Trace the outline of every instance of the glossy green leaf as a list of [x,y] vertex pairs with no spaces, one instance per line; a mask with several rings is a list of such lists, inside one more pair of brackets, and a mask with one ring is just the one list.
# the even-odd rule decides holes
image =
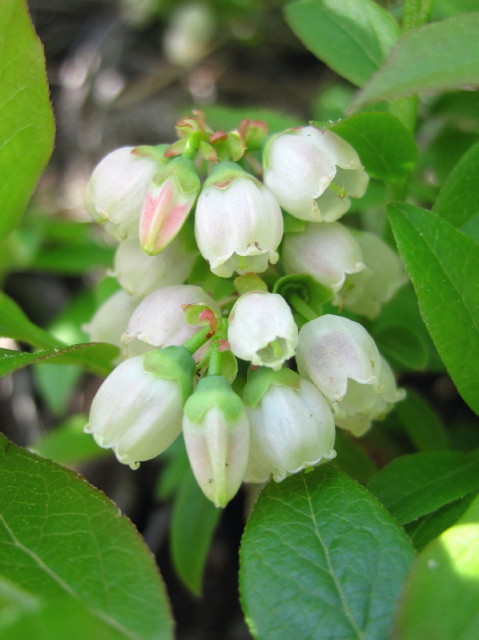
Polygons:
[[333,466],[337,467],[359,482],[365,484],[374,476],[377,471],[377,466],[374,462],[367,454],[365,450],[361,445],[361,440],[355,438],[348,432],[341,429],[337,429],[335,443],[334,447],[338,456],[332,462]]
[[118,347],[105,343],[83,343],[61,347],[51,350],[44,350],[31,353],[5,349],[0,349],[0,378],[14,371],[32,364],[44,363],[53,364],[73,364],[81,366],[90,371],[99,375],[108,375],[112,368],[114,359],[118,356]]
[[21,341],[39,348],[50,349],[63,346],[62,342],[31,322],[17,304],[5,294],[0,291],[0,336],[11,338]]
[[439,451],[435,452],[423,452],[402,456],[393,460],[378,472],[368,484],[368,488],[384,505],[400,524],[412,522],[418,518],[460,498],[473,491],[479,490],[479,460],[472,458],[465,453],[454,451]]
[[406,530],[415,548],[420,550],[449,527],[453,526],[468,508],[477,493],[473,492],[458,500],[445,505],[436,511],[421,518],[407,525]]
[[334,71],[356,85],[361,86],[383,63],[399,35],[399,27],[390,14],[371,0],[301,0],[287,5],[284,9],[287,21],[294,32],[307,48]]
[[432,451],[448,449],[449,445],[447,432],[444,427],[438,415],[428,403],[417,393],[412,389],[407,389],[407,395],[405,399],[396,405],[396,414],[410,439],[419,451]]
[[477,43],[479,28],[479,12],[465,15],[458,15],[439,22],[431,23],[405,33],[399,40],[382,67],[367,83],[352,105],[357,108],[365,104],[426,92],[456,89],[469,85],[479,86],[479,50]]
[[42,47],[36,36],[27,11],[27,3],[23,0],[1,0],[0,5],[0,111],[0,174],[2,178],[0,182],[0,240],[13,229],[24,210],[43,169],[47,163],[53,147],[54,125],[53,116],[51,108]]
[[30,445],[29,449],[42,456],[64,465],[73,465],[111,454],[110,450],[104,449],[99,447],[92,436],[84,432],[83,428],[88,421],[88,416],[81,414],[77,414],[71,416],[62,423],[44,434]]
[[[60,600],[68,603],[75,623],[82,626],[82,611],[86,608],[85,629],[91,619],[97,619],[122,638],[130,640],[167,640],[172,637],[170,614],[163,585],[152,556],[131,523],[120,515],[116,506],[79,476],[68,470],[22,449],[0,435],[0,490],[2,497],[0,509],[0,564],[4,576],[16,589],[30,594],[48,608]],[[107,639],[118,637],[112,632]]]
[[445,182],[433,207],[434,211],[454,226],[460,227],[479,214],[479,185],[477,179],[479,172],[479,142],[470,148],[464,155],[452,171]]
[[400,602],[400,606],[393,636],[394,640],[414,640],[430,638],[436,640],[476,640],[479,636],[479,499],[477,497],[456,525],[448,529],[438,538],[422,550],[411,567]]
[[402,182],[413,169],[417,158],[417,148],[413,137],[399,119],[392,115],[384,112],[369,112],[356,115],[333,124],[330,129],[349,142],[357,152],[368,174],[372,177],[393,185]]
[[409,204],[397,203],[388,207],[390,221],[397,245],[415,289],[424,322],[447,369],[463,398],[475,412],[479,413],[479,395],[476,390],[479,377],[479,361],[477,357],[479,350],[479,244],[436,215]]
[[56,416],[61,416],[65,414],[80,377],[82,373],[81,368],[74,365],[57,365],[53,367],[47,365],[39,364],[33,366],[32,371],[35,382],[36,389],[50,411]]
[[263,640],[313,639],[318,640],[383,640],[388,637],[397,597],[413,555],[412,547],[404,533],[375,499],[360,485],[344,474],[330,466],[320,466],[310,473],[297,474],[278,484],[270,483],[259,497],[245,529],[240,554],[240,588],[243,608],[254,637]]
[[221,511],[213,506],[205,497],[194,478],[189,467],[183,477],[174,501],[170,533],[170,544],[173,563],[178,574],[186,586],[196,595],[200,595],[202,590],[202,580],[207,554]]

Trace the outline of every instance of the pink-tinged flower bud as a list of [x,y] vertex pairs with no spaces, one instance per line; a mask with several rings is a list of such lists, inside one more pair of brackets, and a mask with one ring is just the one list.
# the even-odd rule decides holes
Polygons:
[[138,305],[131,317],[126,330],[122,337],[122,342],[125,353],[129,356],[144,352],[154,347],[165,347],[171,345],[180,345],[203,327],[188,324],[185,319],[184,312],[184,305],[205,304],[219,314],[219,308],[212,298],[198,286],[192,285],[177,285],[159,289],[148,296]]
[[193,389],[193,376],[195,365],[189,353],[183,347],[171,347],[161,351],[157,351],[127,359],[115,368],[102,384],[92,402],[89,421],[84,430],[92,434],[98,445],[104,448],[112,448],[119,461],[128,465],[133,469],[138,468],[140,462],[154,458],[162,452],[174,441],[181,431],[183,405]]
[[189,274],[193,263],[193,256],[186,252],[180,239],[175,240],[159,254],[155,256],[146,255],[139,245],[138,238],[130,238],[119,244],[115,254],[114,265],[111,275],[117,278],[123,288],[129,293],[136,296],[145,296],[162,287],[184,283]]
[[140,302],[140,298],[136,296],[131,295],[121,290],[116,292],[111,296],[99,307],[90,321],[82,327],[89,337],[89,340],[95,342],[105,342],[121,346],[121,337],[126,328],[131,315],[134,310]]
[[134,147],[122,147],[112,152],[102,159],[94,170],[87,187],[85,205],[88,212],[92,218],[101,224],[115,237],[122,240],[131,235],[138,236],[138,228],[141,209],[149,185],[159,168],[158,161],[148,156],[137,154]]
[[305,230],[299,233],[286,234],[282,250],[282,257],[284,268],[288,274],[301,273],[310,275],[319,283],[335,291],[339,290],[343,285],[347,274],[352,274],[362,271],[365,267],[360,247],[352,233],[340,223],[311,223],[307,225]]
[[250,374],[245,388],[244,397],[250,422],[250,460],[245,478],[246,482],[252,482],[259,469],[268,469],[275,481],[279,482],[289,475],[334,458],[336,454],[334,450],[335,430],[333,415],[327,401],[315,386],[290,370],[286,369],[276,372],[259,369]]
[[365,193],[369,179],[362,166],[356,152],[347,142],[331,131],[321,131],[311,126],[302,128],[291,129],[272,138],[266,146],[263,161],[265,170],[264,177],[265,184],[273,193],[281,206],[291,215],[304,220],[319,222],[332,222],[341,217],[349,208],[351,203],[349,197],[361,197]]
[[224,507],[234,497],[242,482],[248,461],[249,443],[249,424],[243,402],[233,391],[225,379],[219,376],[209,376],[200,380],[196,390],[189,398],[184,407],[183,432],[186,447],[191,466],[197,482],[207,498],[218,507]]
[[373,233],[358,231],[354,236],[361,249],[364,259],[366,269],[358,273],[348,275],[340,291],[336,294],[335,303],[355,313],[366,316],[371,319],[375,318],[379,313],[383,304],[391,300],[397,291],[407,280],[401,259],[394,250],[387,245],[380,237]]
[[229,316],[228,331],[228,342],[234,355],[257,366],[263,366],[279,369],[284,361],[294,356],[295,351],[298,340],[298,329],[289,306],[281,295],[273,293],[261,292],[250,292],[240,297],[235,303]]
[[277,248],[283,235],[283,221],[280,208],[274,197],[260,182],[233,163],[225,162],[217,165],[205,183],[198,200],[195,217],[195,234],[198,246],[202,255],[210,264],[211,271],[221,277],[229,277],[234,273],[261,272],[267,269],[269,262],[276,263],[278,259]]
[[143,249],[147,254],[153,255],[158,253],[172,241],[181,229],[192,208],[200,189],[200,182],[193,162],[186,157],[180,156],[168,162],[155,176],[148,189],[142,207],[139,228],[140,242]]
[[385,360],[381,357],[374,341],[362,325],[343,317],[332,315],[324,315],[305,324],[300,330],[296,357],[299,373],[313,382],[331,404],[336,424],[351,431],[356,436],[362,435],[370,428],[372,420],[381,419],[396,402],[404,397],[404,392],[397,388],[391,371]]

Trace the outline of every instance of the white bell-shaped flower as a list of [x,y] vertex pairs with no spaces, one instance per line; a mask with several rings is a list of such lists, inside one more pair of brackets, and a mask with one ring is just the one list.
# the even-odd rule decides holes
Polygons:
[[348,275],[340,291],[336,294],[335,302],[341,306],[353,312],[374,319],[379,313],[383,304],[389,301],[403,284],[408,280],[401,260],[397,253],[376,234],[359,230],[354,236],[361,249],[366,268],[361,272]]
[[319,222],[332,222],[341,217],[351,207],[350,197],[361,197],[365,193],[369,179],[362,166],[356,151],[341,137],[328,130],[319,130],[311,126],[289,130],[272,138],[266,146],[263,160],[265,185],[272,191],[282,208],[292,215],[303,220]]
[[196,389],[185,405],[183,423],[183,435],[192,470],[200,487],[208,499],[218,507],[224,507],[234,496],[242,483],[248,460],[250,435],[248,418],[242,401],[233,391],[225,379],[219,376],[209,376],[200,380]]
[[118,460],[134,469],[138,467],[140,462],[154,458],[166,449],[181,432],[183,406],[193,387],[194,361],[185,349],[178,347],[130,358],[119,364],[105,380],[94,397],[91,408],[89,421],[84,430],[92,434],[98,445],[104,448],[112,448]]
[[370,427],[372,420],[382,418],[395,402],[401,399],[404,395],[402,390],[398,390],[390,369],[380,354],[373,339],[362,325],[346,318],[333,315],[324,315],[305,324],[300,330],[296,357],[299,373],[314,383],[331,404],[337,425],[351,430],[354,435],[359,436],[366,432]]
[[126,330],[121,339],[125,353],[129,356],[147,351],[154,347],[165,347],[171,345],[181,345],[195,333],[200,330],[201,326],[190,325],[186,321],[184,315],[184,306],[194,304],[204,304],[219,313],[218,307],[214,300],[202,289],[195,285],[174,285],[159,289],[148,296],[138,305],[132,314]]
[[274,264],[278,259],[277,249],[283,234],[283,220],[280,208],[273,195],[255,178],[232,163],[226,162],[218,165],[206,181],[197,202],[195,218],[195,235],[200,252],[210,264],[211,271],[221,277],[230,277],[234,273],[261,272],[266,270],[270,262]]
[[182,284],[189,275],[193,262],[193,256],[186,252],[180,239],[176,239],[157,255],[151,256],[144,253],[139,244],[138,238],[130,238],[120,243],[115,253],[113,269],[111,275],[117,278],[123,288],[130,294],[143,297],[160,288],[172,285]]
[[158,162],[152,158],[135,153],[135,147],[122,147],[112,152],[102,159],[93,172],[87,187],[85,203],[86,209],[93,219],[104,225],[107,230],[118,239],[122,240],[131,235],[138,236],[140,214],[147,190],[159,167]]
[[343,285],[347,275],[361,272],[365,267],[360,246],[351,232],[342,223],[335,222],[331,223],[311,223],[306,225],[306,229],[299,233],[286,234],[283,244],[282,253],[283,266],[288,274],[301,273],[310,275],[319,283],[335,291],[339,290]]
[[97,342],[105,342],[121,346],[121,337],[127,326],[132,313],[139,303],[141,298],[129,294],[120,289],[107,299],[96,311],[89,323],[84,324],[82,328],[88,335],[90,341]]
[[329,405],[321,393],[312,383],[289,371],[288,379],[284,380],[282,375],[285,370],[273,374],[267,383],[260,399],[253,407],[248,406],[249,385],[255,384],[255,374],[263,375],[260,368],[249,379],[245,389],[245,398],[250,425],[250,462],[244,480],[248,482],[266,480],[257,470],[268,470],[274,480],[279,482],[289,475],[334,458],[336,454],[334,450],[335,428],[333,416]]
[[281,295],[273,293],[261,292],[250,292],[240,297],[234,305],[229,316],[228,331],[228,340],[232,353],[239,358],[252,362],[253,365],[270,367],[274,369],[279,369],[284,361],[294,356],[295,351],[298,340],[298,329],[289,306]]

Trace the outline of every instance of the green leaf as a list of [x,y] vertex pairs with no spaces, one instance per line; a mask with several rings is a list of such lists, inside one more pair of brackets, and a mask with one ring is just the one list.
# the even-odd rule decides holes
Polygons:
[[476,640],[479,636],[479,498],[476,499],[456,525],[446,530],[442,535],[427,546],[417,557],[408,576],[402,596],[395,627],[394,640],[414,640],[430,638],[437,640]]
[[56,416],[61,416],[65,414],[80,377],[82,373],[81,368],[73,365],[58,365],[54,367],[41,364],[33,366],[32,371],[36,388],[42,399],[50,411]]
[[388,636],[397,597],[413,555],[413,550],[405,534],[370,494],[352,479],[330,466],[320,466],[310,473],[297,474],[279,484],[270,483],[259,497],[245,529],[240,554],[240,586],[243,608],[254,637],[263,640],[303,640],[307,638],[317,640],[382,640]]
[[[171,623],[164,587],[151,554],[130,522],[119,514],[118,509],[111,501],[75,473],[17,447],[0,434],[0,492],[2,496],[0,511],[0,563],[4,576],[17,590],[26,592],[49,609],[57,602],[68,603],[73,619],[82,629],[84,609],[88,615],[85,624],[95,619],[113,631],[107,637],[134,640],[165,640],[172,638]],[[46,637],[34,634],[22,637]]]
[[343,471],[359,482],[366,484],[377,471],[377,466],[361,446],[361,441],[356,438],[352,437],[350,433],[341,429],[337,429],[335,443],[334,447],[337,453],[337,457],[333,460],[331,464]]
[[409,328],[398,326],[396,327],[389,327],[372,332],[374,338],[381,353],[388,359],[398,364],[400,368],[419,370],[426,368],[428,357],[427,348],[420,334]]
[[393,460],[377,473],[368,484],[368,488],[385,506],[401,525],[411,522],[418,518],[462,497],[471,492],[479,490],[479,460],[473,459],[463,452],[449,451],[423,452],[402,456]]
[[400,422],[413,443],[419,451],[432,451],[449,449],[448,437],[447,433],[438,415],[428,403],[417,393],[412,389],[408,389],[406,398],[396,405],[396,413]]
[[433,207],[434,211],[454,226],[459,227],[466,224],[473,218],[479,214],[479,185],[477,179],[479,172],[479,142],[467,151],[449,175],[443,186]]
[[44,330],[32,323],[16,303],[4,293],[0,291],[0,335],[4,337],[12,338],[40,348],[48,349],[63,346],[63,343],[52,336]]
[[418,551],[448,528],[454,525],[467,509],[477,494],[473,492],[456,501],[445,505],[436,511],[421,518],[407,525],[406,530],[414,546]]
[[390,14],[371,0],[301,0],[287,5],[284,9],[287,21],[294,32],[303,43],[315,56],[326,64],[334,71],[356,85],[361,86],[382,64],[399,35],[399,27]]
[[106,376],[112,369],[113,361],[118,355],[118,347],[105,343],[84,343],[57,348],[52,350],[37,351],[33,353],[4,349],[0,349],[0,378],[16,370],[34,363],[62,364],[72,364],[81,366],[94,373]]
[[422,26],[404,34],[392,50],[389,57],[381,68],[370,80],[359,94],[353,104],[354,109],[366,104],[425,92],[449,90],[479,84],[479,50],[477,43],[479,28],[479,12],[465,15],[458,15],[442,21]]
[[383,112],[369,112],[359,114],[332,124],[331,129],[351,144],[358,154],[368,174],[372,177],[391,185],[395,185],[401,183],[413,169],[417,158],[417,148],[413,137],[397,117]]
[[77,414],[69,417],[66,421],[44,434],[29,447],[30,450],[42,456],[64,465],[74,465],[100,457],[108,455],[112,455],[110,451],[99,447],[91,436],[82,430],[88,421],[87,415]]
[[0,5],[0,76],[2,80],[0,84],[0,174],[2,178],[0,182],[0,240],[7,236],[16,224],[24,210],[40,176],[50,156],[53,147],[54,125],[53,116],[51,108],[42,47],[36,36],[28,14],[26,1],[21,0],[1,0]]
[[201,595],[203,574],[208,551],[212,537],[221,513],[203,494],[194,478],[189,467],[184,475],[175,498],[173,509],[170,533],[170,542],[173,564],[179,576],[185,585],[196,595]]
[[475,412],[479,413],[479,396],[477,392],[477,381],[479,377],[479,363],[477,357],[479,350],[479,244],[434,214],[409,204],[399,203],[388,206],[390,223],[399,249],[416,292],[423,320],[448,371],[463,398]]

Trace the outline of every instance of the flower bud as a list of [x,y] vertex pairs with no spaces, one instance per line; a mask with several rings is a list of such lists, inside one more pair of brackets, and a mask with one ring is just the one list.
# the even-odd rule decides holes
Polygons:
[[408,280],[400,258],[380,237],[373,233],[358,231],[354,236],[361,249],[366,266],[366,270],[346,276],[346,280],[341,289],[336,295],[334,302],[353,312],[373,319],[378,315],[383,304],[389,301],[397,291]]
[[186,349],[179,347],[171,347],[164,350],[138,356],[126,360],[116,367],[103,383],[94,398],[91,406],[89,423],[85,426],[85,431],[92,434],[98,445],[104,448],[112,448],[119,461],[128,465],[133,469],[138,468],[140,461],[152,459],[161,453],[175,440],[181,430],[183,407],[187,397],[191,394],[193,385],[194,361]]
[[[335,429],[333,416],[326,400],[315,386],[290,370],[286,369],[276,372],[259,369],[250,374],[245,389],[244,398],[250,423],[250,464],[248,470],[267,469],[273,474],[273,479],[278,482],[287,476],[334,458],[336,454],[334,450]],[[252,481],[254,477],[247,473],[244,481]]]
[[282,254],[284,268],[287,273],[302,273],[310,275],[319,283],[335,291],[339,290],[343,285],[347,274],[352,274],[362,271],[365,267],[361,250],[359,245],[349,230],[340,223],[309,223],[303,232],[286,234],[283,245]]
[[348,197],[361,197],[365,193],[369,178],[363,169],[356,151],[344,140],[329,130],[321,131],[311,126],[289,130],[272,138],[265,148],[263,163],[265,168],[264,179],[266,186],[272,191],[282,208],[295,217],[305,220],[319,222],[332,222],[341,217],[349,208],[351,203]]
[[140,244],[147,254],[153,255],[158,253],[171,242],[181,229],[188,215],[192,208],[200,189],[200,181],[192,161],[185,157],[180,156],[168,162],[155,176],[148,189],[142,207],[139,225]]
[[131,235],[138,236],[139,217],[148,186],[159,168],[159,163],[155,159],[135,153],[136,147],[122,147],[108,154],[96,167],[93,172],[87,187],[85,205],[88,212],[94,220],[105,225],[106,229],[115,237],[122,240]]
[[234,273],[261,272],[267,269],[268,262],[277,263],[278,257],[277,248],[283,235],[283,221],[280,208],[272,194],[257,180],[233,163],[225,162],[217,165],[205,183],[198,200],[195,217],[195,234],[198,246],[202,255],[210,264],[211,272],[222,277],[229,277]]
[[257,366],[263,366],[279,369],[284,361],[294,356],[298,338],[298,329],[289,306],[281,295],[273,293],[261,292],[250,292],[240,297],[234,305],[229,317],[228,332],[228,342],[234,355]]
[[198,286],[192,285],[177,285],[162,288],[152,293],[141,302],[132,314],[126,330],[122,337],[122,342],[125,353],[129,356],[138,354],[155,347],[165,347],[171,345],[180,345],[203,327],[186,324],[183,306],[194,304],[204,304],[219,313],[218,307],[212,298]]
[[141,300],[136,296],[131,295],[120,289],[107,299],[97,310],[89,323],[85,324],[82,328],[88,335],[91,341],[105,342],[121,346],[121,336],[124,332],[133,311]]
[[393,404],[404,397],[404,392],[397,389],[393,376],[386,362],[380,355],[374,341],[362,325],[340,316],[324,315],[305,324],[300,330],[296,357],[299,373],[312,381],[330,402],[337,425],[350,430],[356,436],[362,435],[370,428],[372,420],[384,417]]
[[249,447],[249,423],[242,401],[233,391],[225,379],[219,376],[209,376],[199,381],[197,388],[187,401],[184,408],[183,433],[186,447],[191,466],[197,482],[207,498],[218,507],[224,507],[234,497],[240,486],[247,466]]
[[175,240],[156,256],[146,255],[139,245],[138,238],[130,238],[119,244],[115,254],[113,270],[110,274],[117,278],[121,285],[127,292],[136,296],[145,296],[162,287],[183,283],[189,275],[193,262],[193,256],[185,251],[179,238]]

